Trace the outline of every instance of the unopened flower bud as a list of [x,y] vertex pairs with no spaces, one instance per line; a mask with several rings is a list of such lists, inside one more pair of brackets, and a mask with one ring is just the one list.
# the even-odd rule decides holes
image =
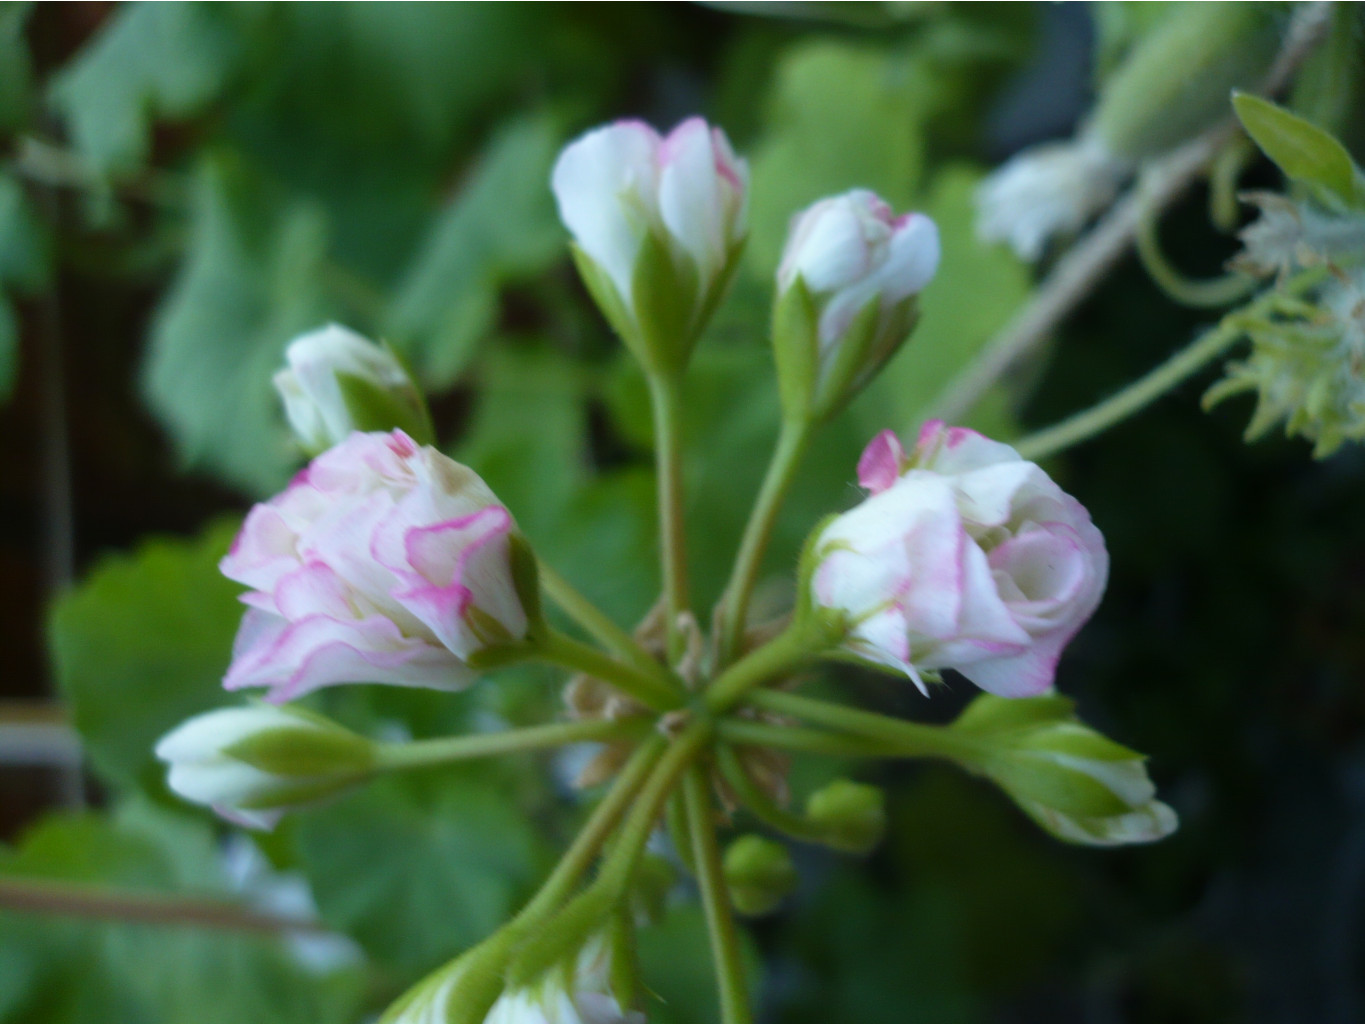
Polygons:
[[287,418],[304,450],[313,456],[345,440],[352,432],[401,429],[423,444],[433,440],[429,415],[422,395],[394,353],[341,326],[331,325],[296,338],[286,349],[287,366],[276,374],[273,381],[284,403]]
[[868,853],[882,840],[886,826],[885,798],[882,791],[875,786],[839,779],[812,793],[807,800],[806,817],[823,830],[822,842],[836,850],[859,855]]
[[752,834],[737,837],[727,848],[723,860],[723,874],[735,909],[748,916],[760,916],[772,912],[795,887],[798,876],[788,850],[783,844]]
[[1141,755],[1109,739],[1074,718],[1070,701],[1056,694],[1012,702],[984,694],[976,699],[951,727],[953,731],[971,738],[984,752],[964,765],[992,779],[1040,826],[1058,838],[1075,843],[1106,846],[1157,841],[1177,828],[1176,812],[1158,800]]
[[337,793],[366,777],[375,764],[372,742],[327,720],[299,710],[262,705],[212,711],[190,719],[162,738],[156,748],[156,757],[169,764],[168,786],[189,801],[209,806],[226,819],[254,828],[271,828],[288,809]]
[[913,451],[906,454],[893,432],[885,431],[869,444],[858,465],[859,481],[872,493],[862,504],[830,520],[813,544],[810,594],[816,608],[841,621],[847,653],[903,672],[925,692],[922,671],[954,667],[983,689],[1004,696],[1034,696],[1050,688],[1062,649],[1098,606],[1107,578],[1108,560],[1103,539],[1084,508],[1055,484],[1038,466],[1021,458],[1015,450],[975,432],[934,421],[926,424]]
[[822,420],[834,414],[874,376],[908,337],[918,317],[917,295],[933,278],[941,255],[937,228],[931,218],[915,212],[896,217],[888,205],[869,190],[857,190],[821,200],[794,217],[777,277],[778,289],[774,317],[774,344],[784,410],[788,416]]
[[1025,260],[1038,260],[1053,237],[1076,232],[1112,201],[1120,187],[1143,161],[1167,152],[1229,114],[1229,91],[1258,84],[1268,71],[1281,41],[1282,16],[1275,4],[1205,3],[1172,5],[1164,18],[1136,43],[1121,67],[1108,77],[1088,124],[1074,139],[1044,144],[1019,153],[984,180],[978,194],[978,233],[984,240],[1006,242]]
[[748,169],[745,161],[736,157],[723,132],[694,117],[683,122],[664,138],[642,121],[623,121],[593,130],[565,147],[551,175],[561,220],[573,235],[575,257],[584,281],[614,330],[651,372],[679,373],[729,281],[747,233]]

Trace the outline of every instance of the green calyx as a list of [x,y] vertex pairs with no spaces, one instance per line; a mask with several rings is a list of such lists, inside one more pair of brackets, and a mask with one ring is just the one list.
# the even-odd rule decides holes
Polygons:
[[348,416],[355,430],[367,432],[401,429],[420,445],[435,444],[435,435],[429,411],[421,394],[410,382],[402,387],[389,387],[365,377],[338,370],[335,375]]

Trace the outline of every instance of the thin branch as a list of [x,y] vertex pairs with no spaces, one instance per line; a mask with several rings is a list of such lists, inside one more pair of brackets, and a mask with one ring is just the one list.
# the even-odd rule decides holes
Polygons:
[[168,926],[182,926],[273,935],[296,933],[330,933],[320,922],[264,913],[225,901],[67,882],[0,877],[0,910],[107,920],[122,923],[141,923]]
[[[1236,120],[1228,118],[1144,169],[1141,187],[1132,186],[1084,238],[1062,257],[1031,299],[939,396],[924,418],[960,421],[998,380],[1030,356],[1094,289],[1134,245],[1142,213],[1155,218],[1180,198],[1208,167],[1218,152],[1237,132]],[[1332,3],[1320,0],[1299,7],[1287,32],[1285,44],[1259,91],[1270,96],[1280,91],[1329,28]]]

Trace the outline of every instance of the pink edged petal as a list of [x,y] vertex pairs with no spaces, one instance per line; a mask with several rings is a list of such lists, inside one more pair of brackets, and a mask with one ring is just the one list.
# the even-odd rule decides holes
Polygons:
[[720,271],[728,252],[727,210],[710,129],[702,119],[693,117],[679,124],[662,142],[659,152],[659,176],[658,193],[659,213],[665,227],[695,263],[702,283],[709,281]]
[[901,219],[890,240],[886,262],[876,276],[885,307],[922,291],[933,278],[938,268],[941,252],[938,229],[933,220],[922,214],[909,214]]
[[274,600],[276,612],[290,621],[321,614],[339,620],[358,618],[350,600],[350,590],[342,579],[325,563],[312,561],[300,566],[294,571],[281,578],[275,589]]
[[480,595],[481,609],[502,623],[515,638],[524,635],[527,621],[512,587],[507,565],[507,537],[514,524],[506,508],[494,505],[456,520],[407,531],[405,541],[409,571],[400,575],[408,588],[395,591],[394,598],[433,632],[438,640],[461,657],[480,646],[478,638],[472,634],[465,615],[476,591]]
[[[237,653],[223,685],[230,690],[252,687],[268,687],[267,701],[285,703],[322,687],[345,683],[377,683],[451,690],[462,689],[472,681],[471,670],[446,650],[423,641],[403,636],[393,622],[380,616],[344,623],[320,615],[290,623],[277,619],[269,630],[254,630],[250,642]],[[243,632],[249,628],[244,618]]]
[[904,461],[904,451],[899,439],[894,431],[887,429],[879,433],[868,443],[858,461],[857,474],[860,486],[874,495],[891,487],[900,475]]
[[271,591],[281,576],[297,566],[298,558],[295,547],[297,535],[277,509],[269,504],[258,504],[251,509],[227,554],[219,561],[219,571],[228,578],[261,591]]
[[1002,697],[1030,697],[1046,693],[1053,685],[1056,668],[1064,641],[1057,642],[1051,639],[1043,639],[1018,655],[985,659],[968,664],[961,664],[953,666],[981,689]]
[[918,467],[947,475],[954,475],[1003,463],[1022,462],[1021,458],[1011,446],[992,440],[969,428],[951,427],[940,420],[931,420],[923,425],[910,461]]
[[1087,592],[1091,569],[1087,555],[1074,531],[1062,524],[1050,524],[1047,529],[1031,523],[1016,536],[1002,543],[989,554],[989,561],[997,586],[1009,607],[1011,615],[1033,634],[1055,627],[1060,619],[1070,618],[1079,598]]
[[846,647],[852,653],[871,662],[902,671],[926,697],[930,693],[920,673],[911,660],[912,652],[903,609],[893,606],[865,620],[855,628]]

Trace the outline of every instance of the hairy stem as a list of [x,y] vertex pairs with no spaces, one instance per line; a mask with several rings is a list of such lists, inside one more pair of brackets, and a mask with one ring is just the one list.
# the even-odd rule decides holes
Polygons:
[[753,781],[733,746],[722,743],[717,750],[717,762],[725,779],[746,809],[764,824],[790,837],[801,841],[815,843],[822,842],[826,830],[816,823],[777,804]]
[[[1143,210],[1154,218],[1174,203],[1199,177],[1237,130],[1231,117],[1151,164],[1144,174],[1142,190],[1133,187],[1057,264],[1029,301],[937,398],[923,418],[959,421],[995,383],[1033,353],[1088,295],[1133,245]],[[1330,21],[1331,2],[1299,4],[1279,56],[1259,91],[1269,96],[1279,91],[1323,36]]]
[[665,677],[669,675],[632,636],[594,605],[555,570],[544,562],[539,561],[539,572],[542,588],[554,603],[590,636],[612,653],[641,671]]
[[722,714],[743,698],[748,691],[787,674],[814,658],[827,646],[825,636],[817,629],[812,629],[798,619],[784,632],[768,643],[755,649],[728,668],[710,684],[704,692],[705,707],[714,714]]
[[720,611],[719,666],[724,666],[733,661],[738,652],[746,620],[748,604],[768,546],[776,519],[810,439],[813,424],[806,420],[784,418],[776,446],[744,532],[733,570],[721,600]]
[[800,695],[772,690],[758,690],[749,694],[745,699],[751,705],[795,717],[869,741],[876,750],[902,757],[940,757],[960,761],[974,760],[980,746],[973,740],[955,733],[948,727],[919,724]]
[[647,673],[636,667],[622,663],[603,653],[551,629],[535,646],[532,653],[543,660],[582,672],[608,683],[651,709],[658,711],[671,711],[682,703],[681,691],[669,684],[661,666],[659,673]]
[[730,904],[716,832],[715,811],[705,772],[695,765],[682,782],[698,883],[708,928],[720,995],[722,1024],[751,1024],[753,1017],[750,1006],[738,934]]
[[376,757],[377,765],[380,770],[403,769],[522,751],[536,750],[582,742],[606,742],[637,738],[649,727],[644,721],[587,720],[561,723],[489,733],[435,738],[404,743],[384,744],[378,747]]
[[667,614],[667,648],[670,662],[675,663],[684,653],[685,639],[680,627],[680,617],[690,610],[686,548],[678,377],[651,373],[648,377],[653,414],[656,454],[659,520],[665,606]]

